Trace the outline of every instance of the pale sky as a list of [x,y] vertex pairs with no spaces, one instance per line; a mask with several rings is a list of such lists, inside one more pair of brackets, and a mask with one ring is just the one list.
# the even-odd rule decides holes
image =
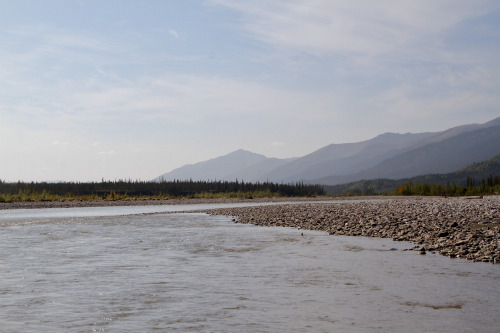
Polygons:
[[241,148],[268,156],[281,158],[302,156],[329,144],[362,141],[385,132],[416,132],[437,131],[468,123],[482,123],[500,116],[500,1],[440,0],[349,1],[323,0],[49,0],[0,0],[0,181],[92,181],[126,179],[149,180],[180,166],[220,156]]

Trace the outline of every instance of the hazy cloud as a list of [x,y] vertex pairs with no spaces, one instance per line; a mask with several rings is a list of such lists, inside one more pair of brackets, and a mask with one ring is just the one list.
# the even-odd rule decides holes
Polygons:
[[101,151],[97,154],[102,155],[111,155],[115,154],[115,151],[114,150],[111,150],[107,151]]
[[439,47],[444,33],[463,22],[499,8],[500,4],[493,1],[468,1],[464,0],[424,1],[401,0],[369,1],[314,0],[305,2],[300,0],[254,1],[250,2],[242,0],[214,0],[215,3],[231,8],[243,14],[243,27],[255,37],[271,45],[295,48],[307,53],[326,54],[334,52],[359,54],[365,56],[374,56],[393,52],[404,53],[408,56],[416,57],[425,56],[425,51]]
[[69,142],[63,142],[56,140],[54,142],[53,140],[51,144],[54,146],[65,146],[69,145]]
[[177,39],[179,39],[180,38],[178,32],[172,29],[171,29],[167,31],[170,32],[168,33]]

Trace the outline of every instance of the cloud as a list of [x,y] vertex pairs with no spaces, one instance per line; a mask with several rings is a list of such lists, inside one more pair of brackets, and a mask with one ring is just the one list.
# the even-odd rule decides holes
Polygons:
[[[235,26],[243,35],[266,45],[260,61],[287,68],[289,72],[298,72],[305,78],[314,73],[319,89],[331,89],[330,110],[342,108],[344,113],[355,113],[379,122],[385,114],[392,114],[395,129],[398,122],[407,122],[426,114],[428,119],[438,112],[442,119],[449,119],[466,108],[490,113],[499,101],[498,92],[500,69],[498,65],[498,34],[493,33],[498,27],[498,14],[500,10],[500,2],[489,0],[477,1],[457,0],[417,1],[407,0],[397,1],[385,0],[381,1],[289,0],[264,1],[260,0],[249,2],[242,0],[212,0],[214,4],[236,11],[240,14]],[[353,115],[344,118],[353,119]]]
[[97,153],[100,155],[111,155],[115,154],[115,151],[114,150],[111,150],[107,151],[101,151]]
[[[62,64],[71,63],[73,64],[88,61],[90,57],[95,60],[99,57],[103,60],[105,55],[113,54],[117,54],[123,51],[123,47],[102,38],[49,27],[42,25],[36,26],[19,26],[3,30],[0,39],[4,45],[4,50],[11,54],[15,55],[15,58],[11,59],[13,64],[20,64],[27,65],[31,68],[43,61],[47,66],[47,60],[57,61]],[[55,65],[55,62],[50,65]]]
[[181,38],[180,37],[177,31],[172,29],[171,29],[167,31],[170,32],[168,33],[177,39]]
[[54,146],[65,146],[69,145],[69,142],[63,141],[63,142],[56,140],[54,141],[53,141],[50,143]]
[[242,26],[251,36],[272,46],[298,50],[302,52],[319,55],[330,55],[334,53],[346,55],[354,54],[368,56],[386,55],[394,52],[408,56],[425,57],[427,52],[438,47],[442,42],[442,35],[462,22],[499,8],[500,3],[492,1],[419,1],[406,0],[398,1],[349,1],[313,0],[305,2],[298,0],[254,1],[250,2],[242,0],[213,0],[216,4],[227,7],[239,12],[243,15]]
[[97,84],[91,90],[82,91],[77,88],[79,84],[75,82],[61,86],[58,94],[59,106],[50,105],[51,97],[41,103],[42,110],[51,107],[51,113],[44,116],[61,119],[62,115],[76,121],[85,121],[91,119],[96,122],[117,120],[121,117],[133,117],[138,120],[156,120],[163,119],[184,122],[190,122],[214,116],[234,116],[239,114],[275,116],[282,116],[294,113],[300,115],[305,108],[309,109],[309,116],[313,115],[315,109],[323,107],[325,97],[311,92],[297,92],[264,85],[260,83],[229,78],[210,76],[171,75],[160,77],[144,77],[134,82],[114,82]]

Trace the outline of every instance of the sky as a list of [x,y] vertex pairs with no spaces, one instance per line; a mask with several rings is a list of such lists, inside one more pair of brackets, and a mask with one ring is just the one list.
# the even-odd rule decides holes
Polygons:
[[500,0],[367,0],[351,1],[319,0],[17,0],[0,0],[0,181],[52,181],[149,180],[181,166],[224,155],[240,148],[271,157],[283,158],[303,156],[329,144],[364,141],[386,132],[407,133],[438,131],[464,124],[485,122],[500,116]]

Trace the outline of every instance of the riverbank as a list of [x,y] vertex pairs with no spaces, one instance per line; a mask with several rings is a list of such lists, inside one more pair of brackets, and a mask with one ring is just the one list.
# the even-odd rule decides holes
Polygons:
[[[170,199],[138,199],[116,200],[79,200],[57,201],[31,201],[9,202],[0,202],[0,210],[11,209],[29,209],[52,208],[96,207],[121,206],[136,206],[159,205],[203,204],[238,203],[278,202],[314,201],[335,200],[352,200],[352,198],[341,198],[323,197],[281,197],[259,198],[192,198]],[[363,197],[357,197],[359,200]]]
[[[254,203],[265,202],[286,203],[286,205],[261,206],[219,209],[203,211],[213,215],[235,216],[235,222],[266,226],[277,226],[324,231],[334,235],[360,236],[390,238],[399,241],[409,241],[417,244],[414,249],[422,254],[435,251],[447,256],[485,262],[500,263],[500,196],[486,196],[484,197],[462,197],[454,198],[432,197],[308,197],[245,198],[142,200],[55,201],[0,203],[0,210],[13,209],[63,208],[84,207],[167,205],[196,204]],[[291,202],[302,202],[295,205]]]
[[397,241],[409,241],[417,244],[414,249],[421,254],[435,251],[446,256],[484,262],[500,263],[500,196],[470,197],[453,198],[431,197],[386,198],[371,200],[358,200],[339,203],[312,203],[219,209],[205,211],[212,215],[234,216],[237,223],[245,223],[263,226],[276,226],[325,231],[333,235],[364,236],[371,237],[391,238]]

